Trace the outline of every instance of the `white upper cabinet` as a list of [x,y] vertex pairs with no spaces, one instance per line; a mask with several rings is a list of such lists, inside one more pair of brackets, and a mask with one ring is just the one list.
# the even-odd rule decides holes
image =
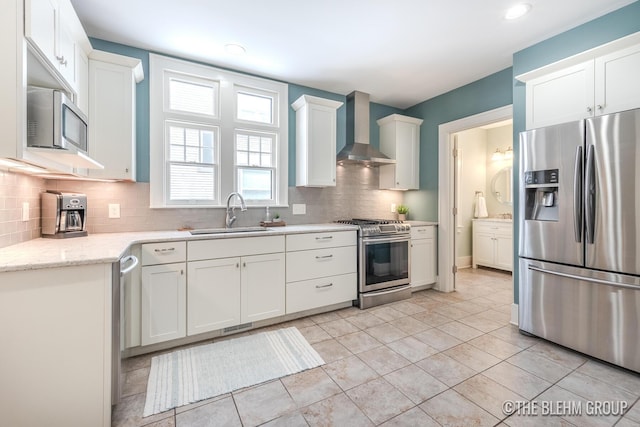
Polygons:
[[64,89],[71,89],[77,96],[82,89],[82,75],[87,71],[78,67],[86,67],[86,63],[78,62],[78,57],[83,51],[86,56],[91,50],[91,45],[77,16],[69,0],[25,0],[25,36],[30,42],[31,48],[40,62],[53,74],[54,80],[60,81]]
[[395,164],[384,165],[380,166],[380,189],[410,190],[419,188],[420,126],[423,120],[397,114],[393,114],[376,121],[380,127],[380,151],[392,159],[397,160]]
[[640,44],[632,47],[595,59],[595,96],[596,114],[605,114],[632,109],[640,107],[640,80],[637,75],[640,70]]
[[104,165],[104,169],[89,170],[89,177],[136,181],[136,83],[141,82],[144,76],[140,59],[98,51],[93,51],[90,56],[89,63],[89,153],[90,157]]
[[592,60],[541,77],[528,82],[526,86],[526,105],[527,129],[531,129],[583,119],[591,116],[593,111],[594,89],[594,64]]
[[336,161],[337,115],[336,110],[344,103],[303,94],[291,106],[296,112],[296,186],[327,187],[336,185]]
[[[636,108],[640,108],[640,80],[636,77],[640,66],[640,35],[632,35],[567,59],[517,77],[520,80],[526,82],[526,129],[533,129]],[[584,61],[576,63],[580,58]]]

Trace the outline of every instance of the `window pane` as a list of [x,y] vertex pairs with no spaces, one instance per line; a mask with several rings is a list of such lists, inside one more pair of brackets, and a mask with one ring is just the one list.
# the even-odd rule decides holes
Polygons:
[[237,115],[238,119],[264,123],[272,123],[273,121],[272,117],[273,101],[272,97],[267,97],[238,92],[237,95]]
[[169,159],[172,161],[184,162],[184,150],[183,146],[170,145],[170,152]]
[[249,152],[249,165],[254,166],[260,166],[260,154],[258,153]]
[[260,152],[260,137],[258,136],[253,135],[249,137],[249,150],[255,152]]
[[243,197],[249,200],[273,200],[273,170],[269,169],[252,169],[238,168],[238,190]]
[[172,164],[170,164],[170,200],[214,200],[215,176],[214,167],[210,166]]
[[236,154],[236,164],[241,166],[245,166],[248,165],[248,152],[244,151],[238,151]]
[[270,153],[272,149],[272,139],[268,137],[265,137],[261,138],[261,151],[264,153]]
[[215,87],[172,79],[169,84],[169,108],[172,110],[215,116]]
[[185,154],[185,161],[188,162],[200,163],[200,151],[198,147],[186,147]]
[[271,154],[262,154],[261,157],[261,166],[266,167],[270,167],[272,166],[271,161]]
[[200,131],[197,129],[185,129],[185,144],[191,146],[199,146],[200,144]]

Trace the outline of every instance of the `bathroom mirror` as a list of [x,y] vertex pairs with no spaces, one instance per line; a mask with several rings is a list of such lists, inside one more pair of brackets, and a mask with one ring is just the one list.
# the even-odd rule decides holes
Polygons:
[[512,166],[506,166],[496,172],[491,181],[491,192],[497,201],[505,205],[512,206]]

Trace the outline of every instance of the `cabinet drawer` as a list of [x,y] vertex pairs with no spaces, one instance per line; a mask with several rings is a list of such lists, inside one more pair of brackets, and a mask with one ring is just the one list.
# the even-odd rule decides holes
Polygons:
[[224,258],[281,252],[284,252],[285,244],[284,236],[278,236],[250,237],[188,241],[188,260],[191,261],[220,258]]
[[503,234],[512,235],[512,223],[490,222],[492,221],[483,222],[479,222],[475,221],[473,227],[474,227],[474,231],[479,232],[489,233],[496,234]]
[[357,273],[348,274],[291,283],[287,283],[286,288],[286,313],[288,314],[334,304],[353,300],[357,298]]
[[142,266],[182,262],[186,261],[186,242],[182,241],[177,242],[168,242],[144,244],[141,246]]
[[411,239],[418,239],[435,238],[435,226],[416,226],[411,228]]
[[286,235],[286,247],[287,251],[292,251],[309,250],[321,248],[335,247],[356,245],[356,231],[342,231],[338,232],[314,233]]
[[357,270],[357,251],[356,246],[346,246],[344,247],[312,250],[306,251],[288,252],[286,255],[286,281],[291,282],[318,278],[350,273],[355,273]]

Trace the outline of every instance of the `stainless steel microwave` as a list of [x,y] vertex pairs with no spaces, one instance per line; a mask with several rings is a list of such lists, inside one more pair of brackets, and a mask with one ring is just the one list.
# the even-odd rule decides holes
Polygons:
[[30,86],[27,89],[27,145],[31,147],[37,147],[59,149],[71,152],[80,152],[86,155],[88,148],[88,121],[86,116],[61,90]]

